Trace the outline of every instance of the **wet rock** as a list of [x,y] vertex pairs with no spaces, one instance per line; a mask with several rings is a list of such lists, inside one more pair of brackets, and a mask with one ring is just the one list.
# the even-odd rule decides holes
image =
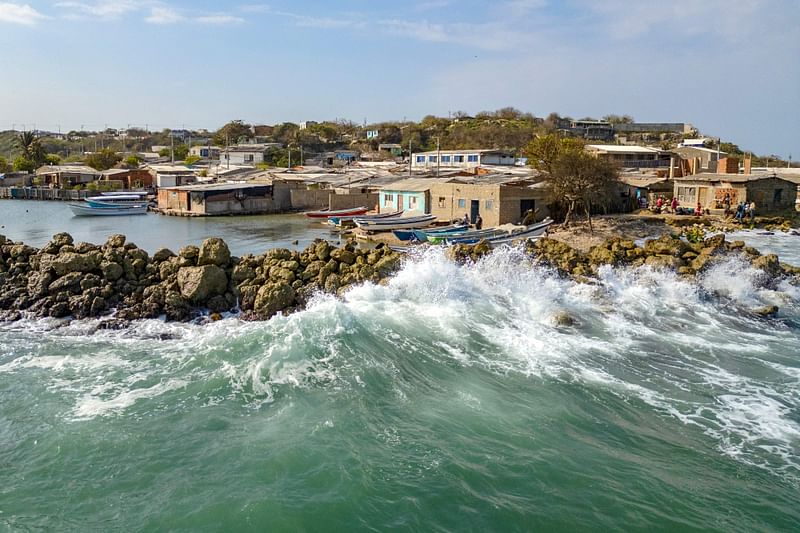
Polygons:
[[562,327],[571,327],[575,325],[576,321],[574,317],[565,311],[559,311],[552,316],[552,320],[555,326]]
[[124,246],[126,241],[126,236],[121,234],[113,234],[108,237],[106,243],[106,247],[118,248]]
[[205,240],[201,245],[198,254],[198,259],[197,263],[199,266],[210,265],[215,265],[224,268],[230,264],[231,256],[230,251],[226,243],[220,238],[213,237]]
[[254,279],[256,277],[256,273],[255,269],[248,265],[244,264],[238,264],[233,270],[231,276],[232,280],[236,283],[239,284],[245,281]]
[[181,248],[178,255],[179,259],[178,263],[181,267],[188,266],[197,266],[197,259],[199,255],[199,248],[193,245],[189,245]]
[[649,255],[668,255],[678,258],[691,249],[688,244],[685,243],[679,239],[665,235],[657,239],[649,239],[645,242],[644,249],[645,253]]
[[176,256],[170,249],[166,248],[160,248],[154,253],[152,258],[154,262],[159,263],[166,261]]
[[40,261],[40,271],[52,270],[58,278],[70,272],[90,272],[98,268],[99,264],[97,255],[91,254],[80,254],[71,252],[55,255],[49,254],[41,256]]
[[341,249],[337,248],[330,252],[330,257],[337,261],[350,265],[354,264],[356,259],[356,255],[352,252],[346,249]]
[[671,255],[660,254],[658,255],[652,255],[647,257],[644,264],[657,269],[669,269],[676,270],[682,266],[684,266],[682,260],[678,257]]
[[117,263],[113,262],[104,261],[100,266],[104,278],[110,281],[116,281],[120,279],[124,274],[124,268]]
[[777,255],[773,254],[768,254],[757,258],[752,263],[753,267],[757,268],[763,271],[771,277],[779,277],[783,272]]
[[295,291],[289,284],[283,283],[265,285],[259,289],[255,301],[254,310],[257,315],[263,319],[267,319],[273,316],[280,311],[285,309],[293,305],[295,301]]
[[197,267],[183,267],[179,269],[177,276],[177,280],[182,296],[186,299],[197,305],[203,305],[210,297],[222,295],[226,292],[228,281],[224,270],[215,265],[206,265]]
[[80,272],[71,272],[59,278],[50,284],[48,289],[51,294],[57,294],[61,292],[68,292],[72,294],[77,294],[81,292],[81,284],[83,277]]
[[778,306],[772,305],[768,305],[751,310],[754,314],[763,317],[773,317],[778,314],[779,310]]

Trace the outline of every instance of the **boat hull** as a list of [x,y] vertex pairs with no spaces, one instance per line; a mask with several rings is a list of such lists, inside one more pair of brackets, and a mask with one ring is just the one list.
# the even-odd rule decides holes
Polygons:
[[360,207],[334,211],[328,210],[312,211],[303,213],[307,217],[317,219],[327,219],[333,217],[365,215],[368,211],[368,208],[362,206]]
[[93,207],[90,205],[84,205],[70,204],[69,207],[75,216],[119,216],[142,215],[147,214],[147,205],[125,206]]
[[438,217],[431,215],[428,216],[386,219],[380,220],[362,220],[358,218],[354,219],[357,226],[363,230],[373,232],[381,232],[405,229],[410,229],[421,228],[429,226],[435,222]]

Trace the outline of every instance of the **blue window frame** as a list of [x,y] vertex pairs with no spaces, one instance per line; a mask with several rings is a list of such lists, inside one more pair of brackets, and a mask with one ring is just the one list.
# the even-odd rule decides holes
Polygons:
[[441,158],[441,162],[444,163],[450,163],[451,159],[451,156],[447,155],[443,155]]
[[459,163],[463,163],[464,161],[464,156],[462,155],[455,155],[454,158],[454,162]]
[[432,163],[438,162],[437,161],[437,156],[432,155],[428,157],[428,161]]
[[464,199],[458,199],[458,207],[461,209],[465,208],[466,204],[466,200]]
[[476,155],[468,155],[468,162],[478,162],[479,155],[478,157],[477,153]]
[[424,163],[425,161],[425,156],[423,155],[418,155],[416,158],[416,162],[419,163]]

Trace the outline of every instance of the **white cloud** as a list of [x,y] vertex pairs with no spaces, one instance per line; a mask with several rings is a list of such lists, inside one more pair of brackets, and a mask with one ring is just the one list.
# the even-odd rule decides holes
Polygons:
[[27,4],[0,3],[0,22],[4,22],[23,25],[32,26],[41,20],[47,18],[29,5]]
[[116,19],[123,15],[141,9],[140,3],[132,0],[104,0],[91,3],[68,1],[57,2],[54,6],[66,10],[65,16],[68,18],[93,17],[108,19]]
[[378,24],[385,28],[389,33],[422,41],[433,42],[452,43],[480,49],[497,51],[513,49],[530,41],[531,35],[514,30],[502,23],[484,23],[480,24],[462,23],[447,24],[433,23],[426,21],[409,21],[393,19],[380,21]]
[[228,15],[206,15],[197,17],[194,20],[199,23],[203,24],[214,25],[224,25],[239,24],[244,22],[244,19],[240,17]]
[[184,17],[179,13],[173,9],[166,7],[152,7],[149,16],[144,19],[148,23],[158,25],[165,25],[177,23],[183,21]]

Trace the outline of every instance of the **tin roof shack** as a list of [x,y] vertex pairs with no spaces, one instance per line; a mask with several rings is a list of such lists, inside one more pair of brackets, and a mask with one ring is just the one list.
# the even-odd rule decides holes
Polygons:
[[277,181],[272,183],[259,182],[249,183],[226,183],[195,185],[158,189],[158,209],[164,214],[186,216],[214,216],[280,213],[289,209],[289,185],[284,182]]
[[388,212],[399,210],[404,210],[405,214],[417,215],[431,213],[431,186],[448,182],[451,178],[408,178],[383,185],[379,191],[379,211]]
[[153,176],[147,169],[110,169],[101,172],[101,180],[106,181],[118,181],[122,183],[122,188],[127,189],[152,188],[154,183]]
[[27,187],[31,185],[34,175],[27,172],[10,172],[8,173],[0,173],[0,187]]
[[622,211],[628,211],[632,209],[645,208],[655,205],[659,196],[663,196],[668,202],[672,199],[674,192],[674,180],[661,176],[649,174],[622,174],[618,177],[621,184],[621,201],[627,208]]
[[165,188],[182,186],[196,183],[197,178],[193,169],[183,165],[177,165],[166,164],[162,165],[149,165],[147,169],[153,177],[157,188]]
[[479,214],[483,220],[484,227],[492,227],[510,223],[519,223],[529,209],[536,211],[536,218],[541,219],[548,216],[547,195],[544,183],[497,175],[451,178],[448,182],[433,185],[430,190],[431,202],[431,213],[443,220],[453,220],[462,218],[466,213],[473,223]]
[[670,167],[671,156],[669,152],[664,151],[653,148],[641,146],[609,145],[587,145],[585,148],[587,152],[599,158],[607,160],[624,168],[647,168]]
[[36,174],[37,179],[41,185],[48,186],[54,188],[68,188],[88,184],[101,178],[101,173],[90,167],[81,165],[71,166],[65,164],[60,166],[44,166],[37,169]]
[[731,206],[743,201],[755,201],[757,214],[772,214],[794,209],[797,196],[797,185],[788,180],[772,174],[752,175],[720,174],[703,173],[684,177],[675,178],[674,191],[680,206],[693,208],[699,203],[703,209],[724,209],[723,203],[726,193],[730,196]]

